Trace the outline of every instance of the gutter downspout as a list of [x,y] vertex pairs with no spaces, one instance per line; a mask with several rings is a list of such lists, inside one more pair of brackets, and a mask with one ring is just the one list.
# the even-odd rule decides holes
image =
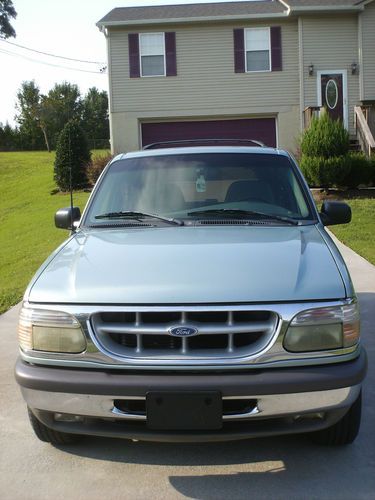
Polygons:
[[361,11],[358,15],[358,45],[359,55],[358,53],[359,61],[359,91],[360,89],[359,96],[359,100],[362,101],[364,100],[365,91],[364,86],[364,77],[363,54],[363,16]]
[[286,15],[289,16],[291,9],[291,8],[285,0],[278,0],[280,4],[281,3],[286,9]]
[[305,88],[304,81],[304,55],[303,32],[303,20],[299,15],[298,20],[298,31],[299,63],[299,79],[300,97],[299,101],[300,109],[300,128],[301,134],[304,130],[304,113],[305,103],[304,86]]

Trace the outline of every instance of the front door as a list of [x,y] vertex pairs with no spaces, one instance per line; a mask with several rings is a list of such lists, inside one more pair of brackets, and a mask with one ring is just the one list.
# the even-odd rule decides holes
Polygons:
[[339,119],[344,122],[344,108],[345,102],[343,90],[343,74],[337,73],[327,74],[320,74],[321,106],[325,107],[332,118],[336,120]]

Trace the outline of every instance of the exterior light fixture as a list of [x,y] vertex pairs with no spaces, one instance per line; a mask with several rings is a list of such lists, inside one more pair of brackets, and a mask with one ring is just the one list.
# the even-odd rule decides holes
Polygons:
[[309,76],[313,76],[314,72],[314,65],[312,64],[311,63],[308,67]]
[[357,63],[355,62],[354,61],[351,65],[351,71],[352,75],[355,75],[357,73],[358,67]]

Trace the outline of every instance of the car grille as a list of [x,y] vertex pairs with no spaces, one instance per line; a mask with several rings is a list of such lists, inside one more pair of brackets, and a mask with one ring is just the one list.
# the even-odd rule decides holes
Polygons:
[[[265,349],[270,343],[276,333],[279,318],[275,312],[263,310],[220,310],[190,311],[176,310],[164,312],[145,311],[139,312],[101,312],[91,315],[91,322],[92,332],[99,346],[108,354],[129,358],[178,359],[199,359],[243,357],[253,355]],[[190,327],[197,330],[197,334],[193,336],[181,337],[172,335],[169,330],[177,327]]]

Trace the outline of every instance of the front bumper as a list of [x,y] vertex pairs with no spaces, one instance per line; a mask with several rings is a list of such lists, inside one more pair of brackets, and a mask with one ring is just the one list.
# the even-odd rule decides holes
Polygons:
[[[366,373],[367,361],[365,352],[362,348],[359,357],[352,361],[327,365],[259,370],[238,373],[151,373],[107,372],[95,370],[69,369],[31,365],[19,360],[16,365],[16,378],[21,387],[23,397],[36,416],[47,426],[63,432],[160,441],[206,441],[240,439],[259,436],[313,431],[332,425],[344,415],[359,395],[361,383]],[[147,428],[146,415],[139,411],[148,391],[219,391],[224,402],[228,400],[254,402],[248,411],[223,415],[223,428],[219,431],[154,431]],[[137,411],[131,412],[118,407],[118,402],[139,401]]]

